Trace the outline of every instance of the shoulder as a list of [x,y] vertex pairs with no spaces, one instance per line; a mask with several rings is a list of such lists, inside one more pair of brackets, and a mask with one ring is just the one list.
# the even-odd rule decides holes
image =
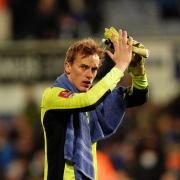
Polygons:
[[58,105],[60,106],[61,105],[65,102],[64,101],[71,97],[73,93],[70,91],[66,89],[58,87],[49,87],[45,89],[42,96],[41,107],[50,107],[48,106],[56,107]]
[[50,97],[55,97],[53,96],[58,97],[67,98],[71,96],[73,93],[69,90],[59,87],[48,87],[50,88],[46,88],[43,93],[43,97],[47,97],[45,98]]

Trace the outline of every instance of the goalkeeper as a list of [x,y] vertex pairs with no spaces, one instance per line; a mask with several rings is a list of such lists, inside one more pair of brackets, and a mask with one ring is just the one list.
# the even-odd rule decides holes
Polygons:
[[[44,133],[45,149],[44,174],[44,180],[97,180],[96,144],[100,140],[106,138],[115,133],[121,122],[124,116],[126,108],[141,105],[146,102],[148,91],[148,84],[144,67],[143,58],[138,56],[138,62],[134,61],[135,55],[132,56],[132,51],[133,41],[132,37],[127,38],[127,32],[120,30],[118,36],[113,31],[110,40],[113,44],[114,50],[106,50],[106,52],[116,65],[99,81],[94,85],[92,84],[94,79],[101,64],[101,59],[104,55],[104,49],[100,47],[96,41],[90,38],[81,40],[71,45],[67,51],[64,63],[64,73],[58,77],[53,85],[45,90],[42,97],[41,110],[41,120]],[[132,76],[132,84],[131,88],[121,87],[115,87],[123,76],[126,69],[128,69]]]

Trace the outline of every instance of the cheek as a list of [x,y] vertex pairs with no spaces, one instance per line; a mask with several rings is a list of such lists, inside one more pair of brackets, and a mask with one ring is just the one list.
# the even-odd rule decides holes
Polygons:
[[75,72],[76,77],[75,78],[81,77],[85,75],[85,72],[80,69],[76,69],[78,70]]
[[97,71],[93,73],[93,77],[95,78],[97,74]]
[[71,75],[72,77],[76,83],[81,82],[84,76],[85,76],[85,72],[78,68],[74,70],[74,72],[73,70]]
[[71,74],[73,74],[73,76],[76,76],[80,74],[80,72],[79,68],[75,67],[72,67],[71,70]]

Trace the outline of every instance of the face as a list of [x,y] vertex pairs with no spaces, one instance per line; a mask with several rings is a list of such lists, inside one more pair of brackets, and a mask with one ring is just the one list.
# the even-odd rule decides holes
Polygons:
[[85,57],[83,55],[79,54],[76,57],[76,58],[73,63],[65,62],[65,70],[67,74],[68,78],[75,87],[81,92],[86,92],[92,85],[92,83],[97,74],[97,71],[100,65],[100,60],[98,55],[96,54]]

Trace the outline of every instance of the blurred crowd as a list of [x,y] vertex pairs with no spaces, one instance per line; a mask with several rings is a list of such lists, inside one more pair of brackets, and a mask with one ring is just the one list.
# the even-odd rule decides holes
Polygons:
[[[107,164],[107,167],[99,167],[100,169],[99,174],[104,175],[98,180],[109,180],[107,179],[116,180],[176,180],[180,180],[180,114],[179,110],[180,106],[180,95],[179,95],[166,105],[157,105],[150,101],[146,104],[140,107],[128,109],[125,119],[118,130],[118,133],[112,137],[99,143],[99,152],[101,153],[109,159],[109,163],[99,156],[99,166],[104,166],[102,165]],[[105,169],[109,166],[114,177],[113,179],[107,177],[106,171]]]
[[[116,134],[109,138],[98,143],[98,166],[99,180],[178,180],[180,177],[180,114],[179,110],[180,104],[180,95],[167,104],[161,105],[157,105],[149,100],[144,106],[128,109],[124,119]],[[33,86],[25,86],[26,98],[26,102],[23,107],[21,113],[15,115],[11,114],[1,114],[0,119],[0,180],[39,180],[43,179],[43,171],[44,159],[43,146],[44,148],[43,135],[40,120],[40,109],[35,100],[33,92]]]
[[33,89],[33,85],[27,85],[23,86],[25,93],[25,97],[26,101],[21,111],[17,114],[5,113],[0,115],[0,175],[0,180],[40,180],[43,176],[44,156],[43,149],[44,145],[40,119],[40,108],[34,96]]
[[[137,13],[141,11],[140,16],[146,16],[146,20],[149,18],[145,12],[140,10],[145,4],[143,3],[149,4],[144,0],[114,0],[110,2],[115,6],[106,7],[111,4],[106,0],[39,0],[29,0],[25,1],[21,0],[0,0],[0,24],[1,28],[0,33],[0,40],[13,39],[15,40],[20,39],[42,39],[77,38],[87,36],[87,35],[98,36],[99,32],[102,32],[102,29],[105,24],[107,17],[111,18],[112,14],[106,14],[110,11],[113,12],[113,9],[107,11],[107,9],[121,7],[124,1],[128,4],[123,8],[130,8],[130,14],[133,8],[137,8]],[[161,20],[173,19],[179,21],[180,19],[180,4],[178,0],[150,0],[148,3],[153,2],[158,10],[158,15]],[[122,18],[126,19],[129,17],[124,14]],[[113,26],[119,25],[119,22]],[[136,7],[129,7],[129,5],[134,6]],[[120,8],[119,11],[115,13],[117,13],[122,10]],[[134,13],[134,18],[136,15]]]
[[[124,120],[118,130],[118,133],[105,141],[101,141],[98,145],[98,166],[99,180],[180,180],[180,174],[180,95],[179,95],[166,104],[158,105],[153,103],[150,98],[149,102],[140,107],[128,109]],[[104,16],[103,12],[104,4],[99,0],[19,0],[0,0],[0,40],[13,39],[13,40],[44,39],[71,38],[77,38],[88,35],[97,36],[103,25]],[[39,180],[43,179],[44,154],[43,153],[44,149],[43,133],[40,120],[40,108],[33,94],[33,86],[26,86],[25,90],[26,94],[26,102],[20,113],[14,114],[4,113],[0,114],[0,180]],[[179,0],[156,0],[159,4],[162,18],[180,18]]]
[[177,0],[170,0],[172,1],[166,0],[157,0],[158,3],[161,11],[160,13],[162,18],[167,19],[179,19],[180,17],[180,2]]
[[4,25],[10,24],[8,28],[11,26],[12,34],[12,39],[46,39],[69,38],[77,38],[81,36],[85,33],[90,33],[95,36],[101,26],[102,19],[101,6],[101,2],[96,0],[30,0],[26,1],[20,0],[0,0],[0,11],[5,11],[4,13],[8,17],[4,23]]

